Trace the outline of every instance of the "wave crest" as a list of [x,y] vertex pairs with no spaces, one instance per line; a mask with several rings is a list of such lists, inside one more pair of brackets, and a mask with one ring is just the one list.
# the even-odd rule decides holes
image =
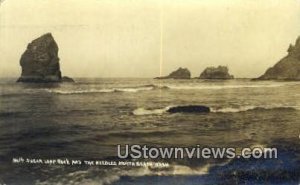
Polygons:
[[300,107],[292,106],[243,106],[241,107],[235,108],[231,107],[221,108],[211,108],[211,112],[216,113],[235,113],[251,111],[260,111],[277,110],[298,110],[299,108]]
[[76,90],[67,90],[51,89],[47,89],[44,91],[51,93],[66,95],[76,94],[80,94],[97,93],[115,93],[119,92],[136,93],[142,91],[149,91],[159,89],[168,89],[168,87],[166,86],[160,86],[149,84],[151,85],[146,85],[134,87],[126,87],[101,89],[92,89],[82,90],[84,89]]
[[[52,178],[42,182],[37,180],[36,184],[41,185],[54,184],[58,184],[63,181],[66,185],[69,184],[82,184],[91,185],[95,184],[102,185],[107,185],[112,184],[120,180],[120,178],[125,176],[132,177],[139,177],[155,175],[156,176],[160,176],[189,175],[203,175],[207,174],[209,169],[211,166],[208,164],[202,167],[192,168],[188,166],[180,165],[172,165],[169,167],[164,168],[158,167],[141,167],[128,169],[124,168],[116,168],[103,171],[100,171],[96,169],[90,169],[83,171],[72,172],[63,177],[59,176]],[[93,179],[90,178],[91,174],[99,174],[99,176]]]
[[135,115],[156,115],[154,114],[158,115],[162,114],[167,113],[167,112],[171,106],[169,106],[164,108],[158,109],[154,109],[150,110],[152,109],[138,108],[133,111],[134,116]]
[[76,94],[98,93],[112,93],[121,92],[136,93],[142,91],[148,91],[160,89],[161,90],[169,90],[167,89],[176,90],[219,90],[226,89],[247,88],[266,88],[279,87],[285,85],[283,84],[271,84],[265,85],[267,84],[261,85],[254,84],[242,85],[195,85],[170,85],[172,84],[167,85],[163,85],[147,84],[149,85],[145,85],[130,87],[117,87],[113,88],[93,89],[75,89],[70,90],[58,89],[45,89],[46,92],[65,95]]

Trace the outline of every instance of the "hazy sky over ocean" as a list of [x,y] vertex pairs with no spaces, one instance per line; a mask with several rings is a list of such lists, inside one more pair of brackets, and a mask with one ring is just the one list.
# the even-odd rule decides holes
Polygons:
[[300,34],[300,0],[294,0],[142,0],[25,0],[6,0],[1,3],[0,8],[0,77],[18,77],[20,73],[19,59],[30,41],[47,32],[52,33],[60,48],[59,55],[61,59],[62,74],[74,77],[152,77],[159,76],[160,64],[161,24],[163,32],[163,60],[162,71],[164,75],[180,67],[186,67],[190,69],[193,76],[198,76],[203,69],[209,66],[226,65],[230,68],[230,72],[237,77],[256,77],[262,74],[269,67],[285,56],[289,44],[294,42]]

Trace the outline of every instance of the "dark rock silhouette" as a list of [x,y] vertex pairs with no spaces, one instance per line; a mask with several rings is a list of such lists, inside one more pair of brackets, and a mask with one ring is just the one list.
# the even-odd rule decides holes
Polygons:
[[65,76],[63,76],[61,80],[63,82],[75,82],[72,78]]
[[161,77],[157,77],[154,79],[189,79],[191,78],[191,74],[189,70],[186,68],[180,68],[182,67],[179,68],[175,71],[174,71],[167,76]]
[[234,77],[234,76],[229,74],[229,71],[227,67],[225,66],[220,66],[216,67],[209,67],[207,68],[201,73],[199,78],[202,79],[219,79],[223,80],[228,79],[233,79]]
[[287,51],[288,55],[286,56],[277,63],[272,67],[267,70],[263,75],[256,79],[254,80],[300,80],[300,38],[299,36],[295,44],[296,45],[290,45]]
[[185,106],[180,106],[172,107],[167,110],[168,113],[208,113],[210,112],[210,108],[206,106],[196,105],[189,105]]
[[58,53],[58,46],[53,37],[51,33],[47,33],[29,43],[26,50],[22,55],[20,60],[20,64],[22,68],[22,72],[21,76],[18,80],[18,82],[62,82],[62,76],[61,74]]

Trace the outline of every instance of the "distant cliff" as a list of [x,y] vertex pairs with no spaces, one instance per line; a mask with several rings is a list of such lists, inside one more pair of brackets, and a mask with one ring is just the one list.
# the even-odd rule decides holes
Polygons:
[[[51,33],[47,33],[29,43],[26,50],[22,55],[20,60],[20,64],[22,68],[22,72],[21,76],[18,80],[18,82],[61,82],[68,78],[66,77],[62,78],[59,61],[58,52],[58,46],[53,37]],[[69,78],[68,79],[69,82],[73,81],[73,79]]]
[[234,76],[229,74],[229,71],[227,67],[225,66],[219,66],[217,67],[209,67],[207,68],[201,73],[199,78],[202,79],[233,79],[234,77]]
[[181,68],[180,66],[180,68],[175,71],[174,71],[167,76],[161,77],[157,77],[154,79],[189,79],[191,78],[191,74],[189,70],[186,68]]
[[263,75],[256,79],[254,80],[300,80],[300,38],[299,36],[295,44],[296,45],[290,45],[287,51],[288,55],[286,56],[277,63],[272,67],[267,70]]

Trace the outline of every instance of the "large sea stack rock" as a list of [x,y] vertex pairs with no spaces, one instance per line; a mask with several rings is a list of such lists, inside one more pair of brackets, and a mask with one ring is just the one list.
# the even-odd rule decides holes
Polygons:
[[199,78],[202,79],[222,79],[220,80],[233,79],[234,77],[234,76],[229,74],[229,71],[227,67],[225,66],[219,66],[217,67],[209,67],[207,68],[201,73]]
[[58,53],[58,46],[53,37],[51,33],[47,33],[29,43],[26,50],[22,55],[20,60],[20,64],[22,68],[22,72],[21,76],[18,80],[18,82],[63,82],[61,73],[60,68]]
[[300,80],[300,38],[299,36],[295,44],[296,45],[290,45],[287,51],[288,53],[289,54],[282,59],[276,64],[272,67],[267,70],[264,75],[260,76],[259,78],[254,80]]
[[156,77],[156,79],[189,79],[191,78],[191,74],[189,70],[186,68],[181,68],[180,66],[180,68],[175,71],[174,71],[167,76],[161,77]]

